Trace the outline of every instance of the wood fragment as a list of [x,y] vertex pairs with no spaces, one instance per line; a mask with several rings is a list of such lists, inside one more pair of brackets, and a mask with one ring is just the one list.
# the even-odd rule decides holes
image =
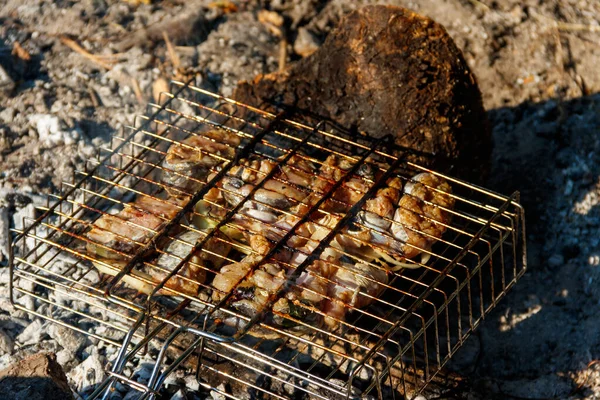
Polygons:
[[175,51],[173,46],[166,31],[163,31],[163,36],[171,62],[175,71],[178,71],[180,68],[180,61],[179,57]]
[[88,87],[88,93],[90,97],[93,107],[98,108],[100,105],[100,101],[97,94],[93,88],[92,87]]
[[194,56],[197,52],[197,48],[194,46],[174,46],[174,49],[179,53],[177,54],[182,54],[189,57]]
[[226,0],[218,0],[220,1],[216,1],[209,3],[208,7],[211,8],[217,8],[224,12],[226,14],[234,13],[238,11],[238,6],[234,3],[232,1]]
[[31,56],[28,51],[23,48],[20,44],[19,42],[15,41],[13,45],[13,47],[12,54],[16,56],[20,59],[24,61],[29,61],[31,60]]
[[123,60],[127,59],[127,55],[124,53],[115,53],[111,54],[95,54],[94,56],[103,61],[110,63],[116,63]]
[[152,90],[153,96],[155,103],[161,105],[167,100],[167,96],[166,96],[160,94],[169,92],[169,82],[165,78],[161,76],[153,82]]
[[279,14],[273,11],[264,10],[259,11],[257,16],[260,23],[262,23],[273,35],[278,36],[282,36],[283,31],[282,29],[284,21],[283,17]]
[[583,32],[600,32],[600,25],[588,25],[584,24],[572,23],[556,22],[556,26],[558,30],[562,31]]
[[280,42],[279,55],[279,71],[280,73],[284,71],[286,67],[287,57],[287,49],[288,43],[286,38],[283,34]]
[[140,87],[139,83],[135,77],[131,77],[131,85],[137,100],[140,104],[144,104],[145,103],[145,99],[142,91]]
[[126,0],[124,1],[134,6],[139,6],[140,4],[149,5],[152,3],[152,0]]
[[61,35],[59,38],[61,42],[72,50],[80,54],[86,58],[92,61],[103,68],[109,70],[114,66],[110,63],[105,61],[100,57],[89,52],[82,47],[75,41],[65,36]]

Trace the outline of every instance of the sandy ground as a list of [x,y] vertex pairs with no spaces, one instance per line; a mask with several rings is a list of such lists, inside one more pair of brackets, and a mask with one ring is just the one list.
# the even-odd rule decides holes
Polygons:
[[[362,1],[344,0],[316,1],[304,0],[238,1],[235,13],[202,1],[158,1],[151,5],[120,1],[90,0],[78,1],[0,0],[0,61],[10,78],[0,76],[0,203],[9,222],[13,213],[36,198],[32,194],[53,192],[100,144],[105,143],[110,132],[132,122],[134,116],[152,96],[152,85],[160,76],[171,77],[175,71],[159,32],[167,30],[177,46],[181,66],[188,74],[197,73],[197,84],[229,94],[237,81],[277,69],[280,38],[256,18],[257,7],[268,8],[282,15],[288,25],[288,63],[298,58],[306,47],[317,46],[344,13],[362,4],[381,3],[401,5],[429,16],[446,26],[477,76],[494,133],[493,175],[487,186],[505,194],[519,189],[527,212],[529,271],[448,366],[467,378],[458,392],[447,393],[446,398],[600,398],[600,373],[593,362],[600,357],[600,289],[600,159],[600,4],[595,0],[482,0]],[[75,39],[88,52],[107,56],[91,61],[71,49],[64,37]],[[0,263],[7,261],[0,251]],[[14,50],[17,42],[24,51]]]

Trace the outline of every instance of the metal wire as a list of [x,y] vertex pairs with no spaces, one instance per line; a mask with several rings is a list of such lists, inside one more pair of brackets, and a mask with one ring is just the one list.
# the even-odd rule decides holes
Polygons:
[[[11,299],[15,307],[121,347],[108,369],[108,379],[97,387],[91,398],[108,398],[117,381],[139,392],[141,398],[155,398],[169,374],[179,368],[195,369],[201,390],[217,392],[230,399],[249,395],[292,399],[300,393],[315,398],[370,396],[381,398],[410,397],[423,390],[524,272],[526,264],[524,213],[517,193],[507,197],[428,169],[410,161],[409,152],[395,147],[388,138],[379,141],[357,140],[331,123],[298,119],[289,112],[273,114],[180,82],[173,82],[171,93],[162,93],[160,105],[150,104],[148,115],[138,117],[134,126],[114,136],[112,141],[45,207],[40,208],[40,216],[17,231],[11,248]],[[394,177],[406,185],[419,173],[427,173],[451,184],[452,193],[424,184],[430,193],[451,199],[450,207],[425,199],[419,203],[437,213],[419,214],[420,226],[382,216],[383,221],[423,240],[400,242],[387,231],[382,232],[358,217],[364,208]],[[234,304],[244,283],[270,264],[285,270],[283,281],[251,315]],[[165,167],[165,157],[175,149],[196,151],[189,138],[224,150],[200,152],[212,165],[204,175],[192,176]],[[290,218],[290,226],[276,230],[266,252],[261,253],[247,239],[274,229],[247,211],[248,207]],[[221,291],[210,283],[222,266],[239,262],[245,255],[257,259],[229,291]],[[288,187],[303,195],[286,199],[293,207],[281,208],[257,196],[267,183]],[[222,183],[241,167],[261,179],[242,196]],[[315,166],[315,181],[326,188],[319,192],[292,182],[286,172],[301,173],[300,161]],[[156,362],[148,382],[137,382],[129,367],[147,351]],[[290,241],[308,242],[312,237],[302,230],[307,224],[326,233],[313,248],[297,248]],[[387,262],[400,256],[389,249],[392,242],[420,256],[403,259],[403,268],[390,268]],[[295,313],[282,311],[275,306],[299,291],[320,301],[316,303],[288,300]],[[376,251],[385,261],[333,244],[340,239],[352,240],[361,251]],[[238,138],[239,146],[212,137],[209,130],[217,128]],[[352,300],[341,300],[329,290],[320,292],[317,285],[353,292]],[[238,198],[236,204],[214,200],[209,193]],[[163,178],[168,173],[187,183],[175,187]],[[112,234],[113,242],[100,242],[91,232]],[[297,279],[309,273],[316,285],[300,285]],[[316,261],[335,272],[331,275],[313,270]],[[268,172],[247,161],[254,159],[270,163]],[[322,304],[342,306],[344,312],[334,315]],[[123,229],[117,233],[101,227],[112,221]],[[377,293],[355,286],[352,281],[376,286]],[[335,280],[335,273],[345,273],[352,282]],[[373,176],[358,176],[360,168],[371,168]],[[318,174],[329,166],[335,170],[334,177]],[[286,260],[281,254],[296,254],[301,262]],[[210,207],[212,214],[198,210],[199,201]],[[342,258],[330,260],[322,254],[333,251]],[[350,231],[351,227],[369,235],[357,237]],[[332,167],[326,162],[332,156],[341,163]],[[445,230],[442,236],[422,226]],[[221,382],[228,382],[227,392],[217,388]],[[352,185],[359,177],[366,189]],[[330,226],[314,215],[332,219]],[[378,234],[379,242],[365,239]],[[222,255],[219,245],[231,249]]]

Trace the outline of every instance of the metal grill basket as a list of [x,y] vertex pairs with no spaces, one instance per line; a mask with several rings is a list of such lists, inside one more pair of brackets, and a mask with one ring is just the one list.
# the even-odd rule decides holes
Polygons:
[[[363,136],[358,140],[332,123],[295,115],[290,111],[266,112],[181,82],[172,82],[172,93],[162,93],[160,104],[150,104],[147,115],[137,117],[134,126],[123,130],[66,184],[47,206],[37,210],[36,220],[24,221],[24,228],[14,232],[11,261],[11,298],[16,308],[87,334],[96,343],[117,345],[119,352],[107,355],[107,378],[90,397],[107,398],[117,385],[126,385],[139,393],[139,398],[156,398],[167,377],[179,369],[195,370],[200,392],[216,392],[227,398],[410,398],[424,389],[525,270],[525,224],[518,193],[505,196],[419,166],[409,150],[396,148],[389,136],[375,141]],[[257,156],[270,159],[275,165],[293,167],[297,156],[319,165],[331,154],[351,161],[352,168],[324,194],[284,237],[273,241],[271,251],[265,257],[275,257],[279,251],[292,251],[286,241],[298,233],[298,228],[365,164],[380,166],[380,176],[329,232],[289,273],[297,278],[332,245],[335,235],[354,222],[365,203],[394,176],[406,183],[423,171],[446,180],[452,187],[453,209],[443,210],[453,218],[435,223],[445,225],[445,233],[428,248],[418,249],[423,256],[405,260],[406,267],[389,270],[377,296],[357,289],[355,296],[370,298],[362,308],[353,303],[344,304],[345,316],[331,325],[323,324],[326,312],[302,303],[294,306],[307,308],[298,314],[280,314],[272,305],[294,289],[294,279],[289,279],[263,311],[251,316],[230,305],[234,290],[214,298],[211,282],[216,270],[204,265],[206,278],[197,281],[182,272],[198,251],[220,259],[224,265],[239,261],[239,254],[253,254],[253,248],[219,233],[233,222],[263,183],[206,229],[198,228],[198,204],[239,161]],[[163,218],[157,229],[149,228],[145,238],[118,256],[123,260],[115,264],[86,251],[87,233],[100,217],[121,210],[137,198],[166,204],[173,191],[160,180],[165,156],[172,145],[187,146],[184,141],[216,126],[238,136],[241,141],[232,158],[212,153],[206,156],[222,158],[222,165],[191,191],[179,190],[182,200],[175,205],[176,212],[166,217],[157,212],[154,218]],[[133,366],[142,359],[153,364],[152,375],[143,380],[135,376]],[[211,241],[221,242],[234,250],[223,257],[206,245]],[[188,249],[183,255],[164,244],[175,242]],[[158,259],[170,259],[174,268],[166,268]],[[355,271],[356,279],[374,279]],[[373,268],[385,268],[372,260]]]

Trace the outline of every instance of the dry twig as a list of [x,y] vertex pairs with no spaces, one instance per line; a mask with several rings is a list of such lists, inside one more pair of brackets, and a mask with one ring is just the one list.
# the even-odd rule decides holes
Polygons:
[[166,44],[167,50],[169,54],[173,67],[175,71],[179,70],[181,63],[180,65],[180,60],[176,52],[175,51],[173,46],[166,31],[163,32],[163,37]]
[[31,56],[28,51],[23,48],[20,44],[19,42],[15,41],[13,45],[13,47],[12,54],[17,56],[20,59],[25,61],[29,61],[31,60]]
[[86,58],[92,61],[103,68],[108,70],[112,69],[113,65],[109,62],[103,60],[101,56],[94,55],[86,50],[82,47],[75,41],[65,36],[60,36],[59,38],[62,43],[74,51],[80,54]]
[[285,71],[284,70],[286,66],[287,56],[287,46],[288,44],[285,35],[282,35],[281,42],[280,40],[279,58],[278,63],[279,61],[279,72]]
[[557,29],[561,31],[571,31],[571,32],[575,31],[580,32],[600,32],[600,25],[590,25],[575,23],[566,23],[557,21],[556,24]]
[[92,87],[88,87],[88,93],[93,106],[93,107],[98,108],[100,105],[101,104],[99,98],[98,100],[98,96],[95,91]]
[[139,83],[135,77],[131,77],[131,85],[137,100],[140,104],[144,104],[145,102],[144,96],[139,84]]

